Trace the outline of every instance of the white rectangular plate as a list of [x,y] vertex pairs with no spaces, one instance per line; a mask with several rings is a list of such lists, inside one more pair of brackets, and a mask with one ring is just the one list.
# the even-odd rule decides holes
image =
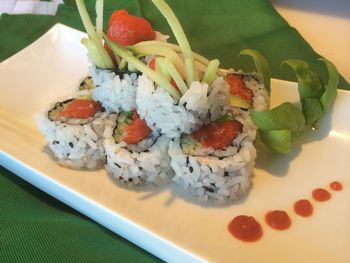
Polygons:
[[[14,56],[0,64],[0,85],[1,89],[0,106],[0,164],[11,170],[22,178],[101,224],[161,258],[168,261],[186,262],[203,261],[228,262],[350,262],[349,246],[350,242],[350,122],[348,115],[350,108],[350,92],[340,90],[335,106],[331,113],[324,116],[317,129],[303,139],[303,145],[287,155],[279,155],[259,150],[252,189],[246,197],[233,204],[219,207],[202,205],[197,203],[173,186],[144,190],[131,190],[116,186],[104,170],[96,171],[76,171],[60,167],[50,157],[43,137],[36,127],[34,119],[35,114],[60,97],[70,94],[79,82],[88,73],[88,64],[85,49],[80,43],[83,33],[62,25],[57,24],[38,40]],[[264,234],[262,239],[253,243],[245,243],[237,240],[228,233],[227,226],[231,219],[240,213],[254,216],[263,226]],[[267,211],[276,209],[286,210],[292,218],[292,227],[285,231],[277,231],[270,228],[264,223],[264,216]],[[287,100],[294,102],[298,100],[295,83],[273,80],[272,106]],[[329,189],[329,183],[335,179],[344,185],[343,191],[333,192],[331,200],[319,204],[311,199],[311,191],[319,186]],[[314,204],[314,214],[309,219],[296,216],[292,208],[294,201],[306,197]]]

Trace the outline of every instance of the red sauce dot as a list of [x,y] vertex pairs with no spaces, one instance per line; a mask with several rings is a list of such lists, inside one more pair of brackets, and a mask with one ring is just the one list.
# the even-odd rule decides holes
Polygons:
[[249,242],[257,241],[261,238],[263,233],[261,225],[256,221],[254,217],[250,216],[242,215],[240,215],[236,217],[229,223],[228,228],[230,233],[236,238],[242,241]]
[[273,211],[271,211],[266,214],[265,219],[268,225],[273,228],[277,230],[283,230],[288,229],[291,225],[291,220],[287,213],[285,211],[275,210]]
[[313,189],[312,194],[313,198],[317,201],[321,201],[321,202],[329,200],[331,198],[331,194],[326,190],[322,188],[318,188],[314,190]]
[[299,200],[294,203],[294,209],[295,213],[299,215],[304,217],[308,217],[312,215],[313,211],[313,207],[309,200],[303,199]]
[[330,188],[335,191],[341,191],[343,188],[342,184],[337,181],[333,181],[335,182],[330,183]]

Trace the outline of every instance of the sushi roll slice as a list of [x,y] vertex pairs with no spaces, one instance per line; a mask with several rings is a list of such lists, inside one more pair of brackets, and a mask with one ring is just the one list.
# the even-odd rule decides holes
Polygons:
[[105,119],[108,114],[99,102],[93,101],[90,96],[83,96],[57,102],[48,109],[37,116],[38,127],[44,135],[48,145],[60,165],[76,169],[96,169],[103,166],[105,159],[104,151],[102,142],[105,123]]
[[256,74],[248,74],[241,71],[237,72],[229,72],[225,77],[225,81],[229,84],[230,100],[230,104],[234,107],[243,109],[247,109],[252,108],[257,111],[263,111],[269,109],[269,95],[262,81],[258,81],[260,77]]
[[118,182],[128,186],[141,185],[158,185],[169,181],[172,177],[172,171],[170,167],[170,158],[167,154],[169,141],[166,137],[160,136],[159,132],[150,130],[145,121],[140,118],[136,110],[126,112],[121,112],[119,115],[115,114],[110,115],[106,124],[104,145],[106,153],[106,169]]
[[192,192],[199,200],[212,202],[223,203],[238,199],[246,193],[250,187],[252,174],[256,156],[256,152],[253,142],[256,136],[256,130],[247,113],[239,110],[233,110],[233,111],[206,125],[191,134],[184,134],[179,138],[170,143],[169,150],[169,154],[171,157],[171,165],[175,172],[174,181],[179,184],[187,191]]
[[[91,60],[90,73],[94,82],[97,86],[92,92],[93,99],[102,103],[102,104],[108,111],[117,113],[121,111],[130,111],[136,108],[136,94],[137,80],[140,74],[131,64],[128,64],[119,57],[114,55],[107,45],[104,45],[113,62],[118,66],[109,68],[107,67],[100,67]],[[166,41],[167,37],[159,32],[154,31],[149,22],[144,18],[131,15],[125,10],[116,10],[110,17],[108,29],[106,35],[113,41],[123,46],[129,46],[144,41],[149,40]],[[154,57],[152,56],[144,55],[143,60],[145,64]]]
[[144,118],[149,126],[155,129],[159,129],[161,133],[170,138],[178,137],[183,133],[190,133],[205,123],[212,119],[214,120],[226,110],[223,108],[229,104],[229,100],[228,85],[222,77],[218,77],[211,84],[194,81],[182,96],[177,103],[162,87],[157,87],[154,82],[145,75],[139,77],[136,99],[137,107],[141,117]]
[[138,74],[136,73],[124,71],[125,72],[96,68],[93,64],[90,68],[90,73],[94,82],[96,86],[92,91],[92,95],[93,99],[100,102],[107,111],[117,113],[121,111],[130,111],[136,107],[136,93]]

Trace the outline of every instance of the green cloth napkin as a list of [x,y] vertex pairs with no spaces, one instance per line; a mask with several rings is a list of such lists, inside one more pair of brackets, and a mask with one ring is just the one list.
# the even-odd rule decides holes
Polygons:
[[[4,168],[0,168],[0,262],[147,262],[158,261],[158,259],[107,230],[66,206],[26,183]],[[273,77],[288,80],[295,80],[294,75],[288,67],[279,67],[282,60],[293,58],[307,60],[313,69],[321,75],[324,81],[328,78],[323,64],[317,61],[319,57],[295,29],[289,26],[268,1],[262,0],[204,0],[200,1],[180,0],[168,0],[183,25],[193,49],[209,58],[219,58],[223,67],[231,67],[248,71],[253,70],[252,62],[247,58],[238,56],[241,49],[250,48],[259,50],[267,59],[271,67]],[[57,22],[82,30],[84,30],[73,0],[67,0],[59,8],[56,16],[19,15],[2,15],[0,19],[0,62],[14,54],[38,38]],[[149,0],[105,0],[105,16],[108,17],[114,9],[125,8],[131,13],[144,16],[151,22],[155,29],[171,35],[168,25]],[[94,16],[94,0],[86,0],[90,14]],[[350,85],[341,77],[340,87],[350,90]]]
[[160,260],[124,239],[90,220],[67,206],[27,183],[12,173],[0,166],[0,262],[118,262],[159,262]]

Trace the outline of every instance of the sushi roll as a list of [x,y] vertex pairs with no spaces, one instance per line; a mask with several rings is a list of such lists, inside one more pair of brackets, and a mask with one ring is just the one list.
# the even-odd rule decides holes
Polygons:
[[121,111],[130,111],[136,107],[136,93],[138,74],[131,72],[123,72],[104,69],[100,69],[93,65],[91,65],[90,69],[90,73],[94,82],[96,86],[92,91],[92,95],[93,99],[100,102],[107,111],[117,113]]
[[66,167],[77,169],[96,169],[103,166],[105,159],[104,151],[102,142],[105,124],[105,119],[108,114],[99,102],[93,101],[89,95],[72,98],[55,103],[47,110],[37,116],[37,122],[39,128],[45,137],[49,147],[57,159],[59,164]]
[[139,78],[136,97],[137,107],[141,117],[144,118],[149,126],[160,130],[160,132],[170,138],[178,137],[183,133],[190,133],[201,126],[204,123],[217,118],[225,112],[225,108],[229,103],[229,86],[222,76],[217,77],[212,81],[205,82],[195,81],[185,88],[180,99],[177,101],[162,87],[157,85],[147,76],[144,74]]
[[249,117],[247,112],[237,110],[233,110],[215,121],[205,125],[191,134],[185,134],[170,143],[169,150],[169,154],[171,157],[171,165],[175,172],[174,181],[180,185],[187,191],[191,192],[199,199],[205,202],[224,203],[237,199],[244,195],[250,188],[252,174],[256,156],[256,151],[253,142],[256,136],[256,129]]
[[[105,46],[114,63],[117,64],[117,67],[108,68],[102,68],[91,61],[90,72],[91,75],[96,87],[92,92],[93,99],[101,102],[106,109],[111,112],[130,111],[136,108],[136,91],[138,79],[140,73],[130,64],[128,64],[119,57],[114,55],[107,45]],[[148,21],[144,18],[131,15],[125,10],[117,10],[111,15],[107,32],[107,36],[113,41],[123,46],[128,46],[133,45],[142,41],[151,40],[155,40],[165,42],[168,37],[154,30]],[[145,54],[143,58],[144,63],[147,64],[154,56]]]
[[152,131],[147,125],[145,121],[140,118],[135,109],[134,111],[122,112],[119,115],[115,114],[110,115],[106,124],[104,145],[106,152],[106,170],[120,183],[128,186],[143,185],[158,185],[164,183],[169,182],[172,177],[172,171],[170,167],[170,158],[167,154],[169,141],[166,137],[160,135],[158,131]]
[[249,74],[239,71],[237,72],[229,72],[225,77],[225,81],[229,84],[230,100],[230,104],[234,107],[243,109],[247,109],[252,108],[257,111],[263,111],[269,109],[269,95],[263,83],[264,82],[259,81],[259,76],[253,73]]

